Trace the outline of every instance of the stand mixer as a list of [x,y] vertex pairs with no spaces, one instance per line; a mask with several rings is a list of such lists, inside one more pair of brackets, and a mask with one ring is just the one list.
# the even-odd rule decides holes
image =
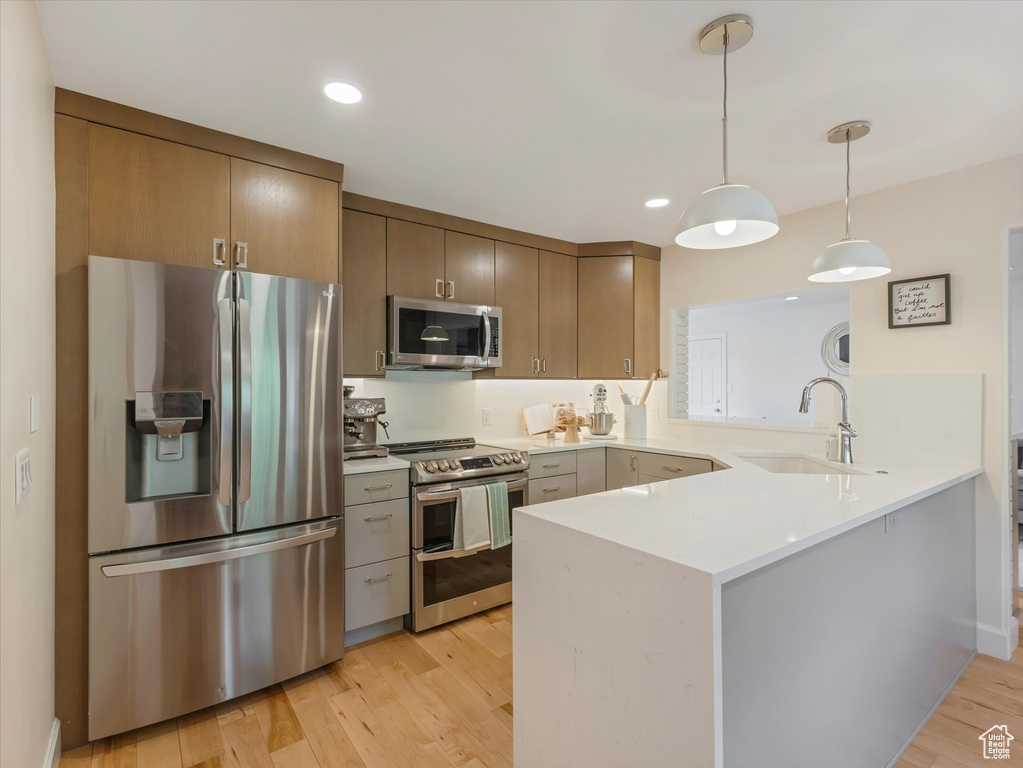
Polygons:
[[613,413],[609,411],[606,404],[607,400],[607,387],[602,383],[598,383],[593,388],[591,395],[593,399],[593,410],[588,419],[587,427],[590,433],[587,439],[608,440],[616,439],[617,435],[611,434],[612,427],[616,422],[616,418]]

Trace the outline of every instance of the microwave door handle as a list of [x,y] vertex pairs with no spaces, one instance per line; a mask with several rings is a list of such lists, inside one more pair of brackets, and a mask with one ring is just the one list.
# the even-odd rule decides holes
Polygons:
[[239,297],[238,302],[239,343],[239,414],[240,418],[239,441],[239,465],[238,498],[239,505],[250,500],[251,492],[252,409],[252,380],[250,302]]
[[231,491],[233,483],[233,440],[234,436],[233,357],[232,353],[233,331],[233,301],[229,298],[223,298],[218,301],[219,324],[218,329],[219,355],[218,353],[220,396],[220,433],[219,478],[218,501],[223,506],[231,506]]
[[490,316],[488,311],[484,310],[482,313],[482,317],[484,328],[484,333],[482,357],[482,361],[486,363],[489,359],[491,346],[491,329]]

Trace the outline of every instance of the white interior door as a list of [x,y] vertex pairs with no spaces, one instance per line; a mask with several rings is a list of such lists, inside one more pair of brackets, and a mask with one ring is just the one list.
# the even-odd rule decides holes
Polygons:
[[726,341],[724,333],[690,335],[688,348],[690,384],[689,393],[689,417],[719,420],[727,420],[726,371]]

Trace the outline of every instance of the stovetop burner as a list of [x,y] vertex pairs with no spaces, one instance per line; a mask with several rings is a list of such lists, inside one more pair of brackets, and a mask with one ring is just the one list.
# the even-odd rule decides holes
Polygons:
[[500,447],[477,444],[472,437],[446,440],[394,443],[386,445],[391,455],[403,457],[411,463],[410,480],[414,485],[500,475],[527,471],[529,467],[529,456],[527,452],[512,451]]

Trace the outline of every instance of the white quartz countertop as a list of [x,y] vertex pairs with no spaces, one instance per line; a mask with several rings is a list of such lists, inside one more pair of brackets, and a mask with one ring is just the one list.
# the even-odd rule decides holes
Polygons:
[[343,472],[344,476],[393,470],[409,470],[410,462],[391,456],[371,458],[353,458],[343,462]]
[[[748,450],[688,439],[652,438],[645,440],[617,440],[600,446],[710,459],[729,469],[516,509],[515,515],[528,515],[712,574],[715,583],[723,583],[779,560],[980,474],[980,466],[957,464],[917,467],[852,465],[857,474],[775,474],[751,463],[741,456],[800,455],[821,462],[822,457],[778,451]],[[550,450],[543,441],[490,441],[512,449],[541,453]],[[590,448],[592,443],[560,445],[553,450]]]

